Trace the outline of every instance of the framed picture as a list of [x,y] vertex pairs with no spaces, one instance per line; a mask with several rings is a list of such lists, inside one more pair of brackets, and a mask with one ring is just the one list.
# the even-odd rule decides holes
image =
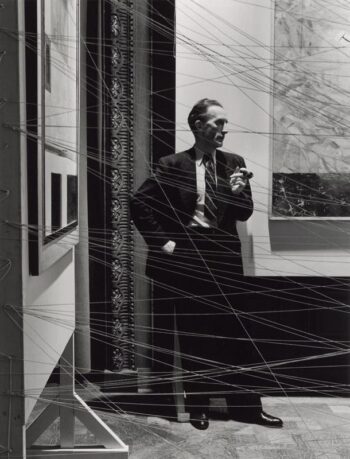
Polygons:
[[29,232],[30,249],[29,258],[31,275],[36,275],[48,268],[66,253],[77,242],[78,208],[79,119],[79,0],[30,0],[26,5],[26,70],[28,161],[28,190]]
[[350,149],[348,139],[348,127],[350,120],[350,82],[349,78],[350,62],[346,57],[350,46],[348,34],[339,20],[346,13],[342,4],[334,4],[331,12],[328,8],[319,8],[318,3],[305,0],[275,0],[274,27],[273,104],[273,181],[272,218],[325,219],[350,219]]

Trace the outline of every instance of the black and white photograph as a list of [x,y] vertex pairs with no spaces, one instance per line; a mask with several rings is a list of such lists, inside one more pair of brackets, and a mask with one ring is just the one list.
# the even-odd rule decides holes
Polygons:
[[350,459],[350,2],[342,0],[0,0],[0,458],[80,459]]

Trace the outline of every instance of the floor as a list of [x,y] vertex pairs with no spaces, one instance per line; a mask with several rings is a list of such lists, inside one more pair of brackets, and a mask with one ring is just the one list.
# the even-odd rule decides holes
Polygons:
[[[268,413],[282,417],[284,421],[284,428],[275,429],[229,420],[221,413],[214,413],[207,431],[198,431],[188,423],[180,423],[155,415],[120,414],[98,410],[99,415],[118,435],[130,447],[130,459],[226,459],[233,458],[256,459],[314,459],[318,458],[339,459],[350,459],[350,398],[337,398],[272,397],[263,399],[264,408]],[[77,438],[79,442],[94,443],[94,439],[84,426],[77,424]],[[39,443],[53,443],[58,431],[58,424],[42,436]]]
[[312,459],[316,458],[343,459],[350,459],[350,399],[296,398],[263,399],[266,412],[283,417],[284,429],[274,429],[222,419],[212,420],[207,431],[197,431],[188,423],[171,422],[157,417],[148,417],[130,416],[122,421],[106,415],[101,415],[108,423],[121,437],[130,447],[130,459],[192,459],[196,458],[215,459],[241,458],[248,459]]

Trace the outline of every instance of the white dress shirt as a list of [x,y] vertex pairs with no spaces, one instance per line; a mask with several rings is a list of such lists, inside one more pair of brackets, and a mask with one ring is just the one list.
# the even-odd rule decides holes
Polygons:
[[[205,198],[205,176],[206,168],[203,159],[204,153],[196,149],[195,150],[196,154],[195,167],[196,175],[197,197],[195,209],[189,226],[196,226],[211,227],[211,222],[206,218],[204,214]],[[214,169],[216,169],[216,152],[214,152],[212,156],[213,161],[214,165]],[[217,178],[215,173],[215,179],[217,183]]]

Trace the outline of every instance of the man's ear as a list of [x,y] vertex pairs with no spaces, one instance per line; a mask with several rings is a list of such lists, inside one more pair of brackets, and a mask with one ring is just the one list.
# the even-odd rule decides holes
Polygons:
[[194,126],[196,130],[199,130],[201,128],[202,124],[200,120],[198,119],[194,122]]

